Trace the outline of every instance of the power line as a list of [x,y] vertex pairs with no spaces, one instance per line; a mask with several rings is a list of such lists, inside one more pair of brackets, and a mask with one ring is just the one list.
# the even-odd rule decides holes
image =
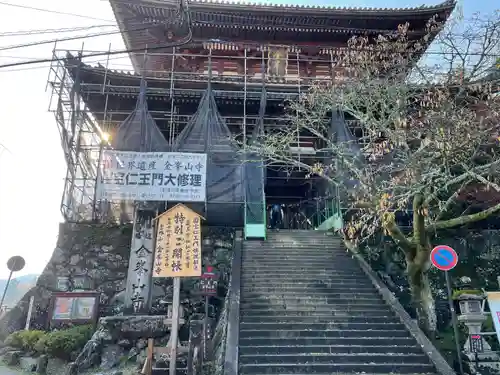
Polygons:
[[[78,56],[80,59],[94,57],[106,56],[131,53],[147,52],[147,51],[178,47],[191,42],[193,36],[191,15],[188,9],[188,5],[186,0],[180,0],[180,13],[185,15],[188,28],[188,33],[184,39],[180,41],[152,47],[119,50],[115,51],[101,52]],[[52,58],[50,59],[42,59],[4,64],[0,65],[1,68],[30,65],[34,64],[49,63],[55,60],[65,60],[61,58]],[[150,26],[143,28],[147,30]]]
[[25,5],[9,3],[7,2],[0,1],[0,5],[8,6],[13,7],[24,9],[37,11],[44,12],[61,15],[76,17],[95,20],[113,23],[115,22],[105,19],[98,18],[90,16],[87,16],[79,14],[65,12],[48,9],[33,7]]
[[45,40],[29,43],[14,45],[5,46],[0,48],[0,51],[31,47],[48,44],[53,44],[59,42],[71,41],[81,39],[97,37],[111,35],[119,34],[123,32],[130,32],[141,31],[146,30],[155,25],[161,25],[161,23],[154,22],[146,25],[147,26],[141,25],[141,27],[120,31],[120,30],[102,33],[97,33],[81,35],[70,37],[55,39]]
[[26,36],[36,34],[38,35],[43,34],[49,34],[60,33],[73,32],[87,30],[96,28],[113,27],[118,27],[115,25],[101,24],[103,25],[84,26],[80,27],[52,29],[43,29],[21,30],[10,32],[6,32],[0,33],[0,37],[11,37]]
[[[81,59],[92,57],[108,56],[120,54],[135,53],[142,53],[162,49],[177,47],[189,43],[192,39],[192,31],[190,26],[189,30],[188,41],[181,41],[174,43],[161,45],[150,47],[145,47],[112,51],[93,53],[80,56]],[[40,58],[29,61],[23,61],[21,62],[4,64],[0,65],[0,69],[10,67],[30,65],[34,64],[49,63],[55,60],[63,60],[63,58],[52,58],[48,59]],[[445,56],[453,56],[454,53],[441,52],[425,51],[422,56],[430,55]],[[476,53],[467,53],[467,56],[479,56],[496,58],[500,58],[500,55],[494,54]],[[400,51],[401,54],[412,54],[412,51]],[[373,51],[372,49],[367,48],[365,49],[356,49],[362,52],[362,50]],[[76,39],[84,38],[83,36]]]

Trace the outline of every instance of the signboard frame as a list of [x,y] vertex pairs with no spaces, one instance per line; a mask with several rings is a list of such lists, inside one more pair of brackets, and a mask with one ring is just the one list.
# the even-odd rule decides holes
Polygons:
[[99,167],[99,176],[96,189],[96,198],[100,200],[115,201],[129,200],[136,201],[202,202],[206,202],[207,169],[208,157],[206,153],[173,152],[147,152],[121,151],[110,149],[103,149]]
[[156,219],[156,230],[154,258],[153,278],[178,277],[200,277],[202,274],[202,242],[201,223],[204,218],[196,212],[183,204],[179,203],[158,216]]
[[[49,323],[49,328],[51,328],[67,324],[74,324],[78,325],[85,324],[93,324],[95,327],[98,321],[99,311],[100,293],[95,291],[87,292],[81,291],[83,292],[57,292],[52,294],[49,307],[49,313],[50,313],[48,321]],[[82,298],[90,298],[94,299],[92,315],[89,319],[75,319],[70,317],[66,319],[54,318],[54,315],[57,304],[57,298],[75,299]]]

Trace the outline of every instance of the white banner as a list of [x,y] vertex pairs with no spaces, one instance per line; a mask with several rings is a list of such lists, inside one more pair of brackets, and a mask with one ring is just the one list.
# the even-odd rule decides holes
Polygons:
[[97,198],[112,201],[120,200],[153,201],[201,202],[206,200],[206,178],[207,154],[168,152],[134,152],[107,150],[103,150],[101,161],[100,176],[97,187]]
[[487,292],[487,297],[488,303],[490,310],[492,319],[494,323],[495,330],[497,335],[497,338],[500,342],[500,292]]

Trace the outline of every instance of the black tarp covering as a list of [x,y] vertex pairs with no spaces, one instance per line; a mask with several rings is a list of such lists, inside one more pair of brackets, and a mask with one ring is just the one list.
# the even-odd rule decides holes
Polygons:
[[337,178],[344,189],[349,190],[355,188],[358,182],[350,169],[355,168],[365,167],[365,160],[361,148],[357,139],[350,130],[345,120],[344,113],[338,110],[332,112],[332,115],[330,125],[331,139],[337,144],[338,150],[345,156],[341,159],[334,160],[337,166]]
[[203,153],[207,153],[207,204],[201,203],[188,204],[196,211],[202,213],[211,225],[220,225],[243,226],[243,208],[244,204],[243,181],[243,161],[237,146],[232,139],[231,133],[224,120],[219,113],[210,85],[202,98],[196,113],[192,117],[186,126],[178,136],[173,147],[173,151]]
[[[248,152],[246,155],[245,170],[245,196],[246,222],[249,224],[264,224],[266,212],[264,197],[265,168],[262,156],[255,153]],[[263,119],[265,111],[267,99],[267,92],[263,86],[261,97],[259,112],[259,120],[253,131],[249,140],[249,144],[254,146],[258,143],[260,135],[263,135],[264,129]]]
[[122,151],[151,152],[165,152],[169,151],[169,146],[163,135],[148,110],[146,96],[147,83],[144,79],[141,82],[140,91],[135,110],[128,116],[118,128],[116,133],[113,137],[112,141],[112,145],[114,149]]
[[[148,110],[146,97],[147,83],[143,78],[141,81],[140,90],[135,110],[122,122],[113,136],[111,142],[112,147],[116,150],[124,151],[147,152],[165,152],[169,151],[169,146],[163,135]],[[102,205],[102,209],[106,210],[115,218],[119,216],[119,221],[123,223],[132,221],[135,206],[134,202],[128,201],[122,201],[112,205],[108,203]]]

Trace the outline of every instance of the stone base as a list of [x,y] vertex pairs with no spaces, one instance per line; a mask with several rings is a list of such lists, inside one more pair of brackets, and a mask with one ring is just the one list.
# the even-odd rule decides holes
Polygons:
[[[99,327],[107,331],[111,337],[109,338],[113,341],[124,339],[138,339],[157,338],[166,336],[170,332],[171,326],[171,319],[164,316],[157,316],[140,315],[136,316],[114,316],[104,317],[99,320]],[[180,318],[180,324],[184,324],[184,320]]]
[[473,374],[482,375],[500,374],[500,362],[498,361],[478,361],[477,363],[475,362],[469,362],[469,366]]
[[78,372],[100,364],[101,369],[108,370],[118,365],[120,358],[126,357],[130,360],[136,358],[139,364],[145,357],[145,352],[147,344],[147,339],[152,338],[159,342],[166,341],[169,337],[171,326],[171,320],[164,315],[158,316],[153,316],[144,315],[140,316],[110,316],[99,319],[97,330],[76,359],[69,367]]

